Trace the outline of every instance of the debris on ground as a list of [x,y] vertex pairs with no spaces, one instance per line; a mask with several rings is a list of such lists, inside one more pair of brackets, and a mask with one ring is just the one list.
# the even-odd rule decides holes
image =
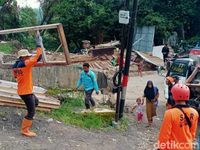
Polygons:
[[114,117],[115,113],[115,111],[110,109],[104,108],[95,108],[91,110],[89,110],[85,109],[80,112],[83,114],[92,113],[97,115],[106,117],[107,116],[112,117],[110,116]]
[[[3,106],[10,106],[14,107],[25,108],[26,107],[24,103],[18,95],[17,92],[17,84],[13,82],[11,82],[0,80],[0,105]],[[37,109],[43,111],[51,111],[51,109],[54,109],[59,108],[60,104],[60,101],[52,97],[48,96],[45,95],[46,90],[40,87],[34,87],[34,92],[37,97],[38,97],[39,101],[40,101],[38,106]]]
[[191,96],[192,94],[191,98],[194,98],[198,100],[199,107],[200,105],[200,99],[199,101],[200,93],[200,66],[197,66],[189,77],[186,81],[186,85],[187,85],[189,86],[191,91]]

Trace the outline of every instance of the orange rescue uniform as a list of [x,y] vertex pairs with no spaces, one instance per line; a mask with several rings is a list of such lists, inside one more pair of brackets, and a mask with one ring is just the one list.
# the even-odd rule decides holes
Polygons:
[[199,117],[198,113],[195,109],[188,107],[184,108],[182,108],[185,113],[186,113],[190,120],[192,125],[191,128],[188,125],[186,121],[183,113],[177,108],[173,108],[165,112],[164,119],[160,130],[158,144],[160,150],[193,150],[193,142],[195,139],[198,122],[198,117]]
[[23,60],[23,65],[17,66],[13,68],[13,73],[17,80],[18,86],[18,91],[17,89],[18,95],[26,95],[31,94],[33,93],[33,89],[32,72],[32,67],[36,64],[38,60],[41,56],[42,52],[42,50],[39,46],[37,49],[37,54],[29,59],[24,61]]

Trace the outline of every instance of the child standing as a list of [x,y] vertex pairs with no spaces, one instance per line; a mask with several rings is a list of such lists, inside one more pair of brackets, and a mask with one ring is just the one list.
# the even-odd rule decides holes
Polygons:
[[138,71],[138,76],[142,77],[142,75],[143,63],[145,62],[141,61],[137,63],[135,62],[132,64],[137,65],[138,68],[137,73]]
[[136,103],[138,103],[133,107],[132,111],[132,113],[134,109],[135,110],[137,119],[137,122],[140,123],[142,122],[143,114],[143,105],[142,107],[143,103],[142,105],[142,100],[140,97],[136,99]]

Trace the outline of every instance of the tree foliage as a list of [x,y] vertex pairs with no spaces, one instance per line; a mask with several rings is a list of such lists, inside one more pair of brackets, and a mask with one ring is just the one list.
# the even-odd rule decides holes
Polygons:
[[[76,47],[81,48],[81,40],[85,39],[90,40],[92,44],[96,44],[116,39],[120,39],[122,26],[118,22],[118,12],[122,7],[124,0],[39,0],[41,4],[42,10],[39,14],[42,19],[39,24],[47,24],[61,22],[64,26],[64,28],[71,51]],[[163,40],[168,38],[175,30],[178,34],[179,39],[189,39],[193,37],[199,37],[200,31],[200,18],[198,13],[200,12],[200,0],[140,0],[138,15],[138,26],[149,26],[153,25],[156,26],[155,41],[156,44],[162,44]],[[16,0],[0,0],[0,30],[5,29],[36,25],[37,24],[35,10],[34,11],[30,8],[24,8],[20,9],[17,5]],[[45,45],[53,48],[57,46],[59,41],[56,31],[50,30],[44,33],[44,37],[46,41]],[[0,35],[0,39],[5,38]]]
[[157,34],[159,34],[160,38],[165,39],[163,38],[168,38],[171,32],[176,31],[181,39],[184,39],[195,35],[191,35],[188,31],[189,30],[187,29],[192,30],[193,19],[198,16],[198,10],[197,3],[200,3],[196,0],[153,0],[155,1],[144,0],[142,4],[139,7],[139,17],[138,17],[140,25],[155,25],[157,29]]
[[[118,19],[119,3],[117,0],[106,0],[102,1],[94,0],[80,0],[82,1],[71,0],[65,1],[67,0],[60,0],[50,7],[47,7],[48,4],[50,5],[52,3],[46,2],[47,4],[43,4],[45,17],[46,16],[48,16],[47,12],[49,12],[49,16],[50,17],[46,17],[47,18],[51,17],[51,18],[48,23],[60,22],[64,24],[65,30],[66,35],[67,34],[68,40],[71,44],[72,43],[76,45],[76,47],[80,47],[80,41],[86,39],[91,40],[94,44],[100,43],[106,40],[110,40],[115,38],[116,36],[118,39],[120,27],[119,29]],[[54,1],[51,2],[54,3]]]
[[17,27],[19,26],[19,22],[18,17],[19,19],[17,4],[18,3],[14,0],[0,0],[0,7],[1,5],[0,12],[0,29],[6,29],[10,28]]
[[21,8],[19,14],[19,21],[20,27],[27,27],[37,25],[37,21],[36,14],[32,8],[26,7],[25,8]]

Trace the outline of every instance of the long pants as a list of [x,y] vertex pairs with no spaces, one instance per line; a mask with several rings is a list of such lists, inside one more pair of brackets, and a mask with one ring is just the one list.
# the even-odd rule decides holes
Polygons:
[[165,64],[167,57],[168,59],[168,54],[163,54],[163,60]]
[[27,108],[28,113],[26,113],[28,114],[24,117],[29,120],[33,120],[33,118],[35,114],[35,108],[38,106],[39,102],[38,98],[33,94],[30,94],[26,95],[20,95],[21,98],[24,102]]
[[95,102],[93,98],[92,99],[93,88],[92,90],[86,91],[85,92],[85,105],[86,109],[90,109],[90,104],[93,106],[95,106]]

